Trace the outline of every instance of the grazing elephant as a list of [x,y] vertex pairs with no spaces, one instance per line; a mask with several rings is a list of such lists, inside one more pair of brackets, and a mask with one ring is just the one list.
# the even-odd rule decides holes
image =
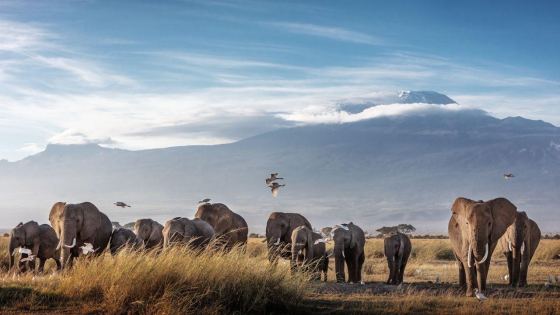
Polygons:
[[26,269],[21,260],[29,259],[29,268],[34,271],[35,269],[35,259],[39,257],[39,264],[38,271],[43,272],[46,260],[51,258],[54,259],[57,265],[57,269],[61,269],[61,263],[59,258],[60,252],[57,248],[59,241],[55,232],[52,227],[46,224],[40,225],[34,221],[30,221],[25,224],[21,223],[11,230],[8,249],[10,257],[10,270],[14,265],[14,257],[18,247],[25,249],[27,253],[22,253],[19,265],[21,270]]
[[151,219],[140,219],[135,222],[134,231],[138,238],[143,244],[145,249],[159,248],[163,247],[163,225]]
[[137,248],[143,243],[139,240],[134,232],[128,229],[124,228],[119,228],[114,230],[113,231],[110,241],[109,245],[110,251],[112,255],[117,255],[118,251],[127,246]]
[[345,277],[344,264],[346,264],[348,271],[348,281],[351,283],[363,283],[361,276],[363,264],[365,260],[364,246],[365,244],[365,235],[362,229],[351,222],[349,223],[334,227],[331,232],[331,235],[334,242],[335,269],[337,282],[345,282]]
[[403,282],[403,278],[406,265],[412,249],[411,242],[408,236],[400,232],[397,232],[386,235],[384,239],[384,253],[387,259],[389,271],[389,277],[386,284],[399,284]]
[[211,203],[204,203],[199,206],[195,215],[195,218],[199,218],[210,224],[214,229],[216,238],[221,239],[225,244],[225,249],[230,249],[237,244],[244,246],[247,244],[248,234],[248,225],[243,217],[229,209],[226,205],[219,203],[209,204]]
[[517,212],[514,223],[510,226],[500,240],[500,244],[508,263],[509,284],[514,287],[518,286],[523,287],[527,285],[527,277],[528,267],[540,241],[541,236],[541,232],[536,222],[530,219],[525,212]]
[[306,226],[300,226],[293,230],[291,238],[292,269],[295,269],[301,261],[303,266],[311,266],[311,270],[313,273],[313,280],[321,280],[321,272],[324,276],[324,281],[327,281],[328,263],[328,258],[325,245],[326,241],[321,234],[313,232],[311,229]]
[[268,217],[266,229],[266,239],[268,250],[268,258],[270,262],[275,262],[278,255],[286,259],[291,259],[291,254],[288,245],[291,244],[291,237],[294,229],[300,226],[305,226],[312,230],[312,227],[308,220],[300,214],[296,213],[272,212]]
[[175,243],[180,243],[189,244],[195,248],[201,248],[207,245],[215,235],[214,230],[211,225],[203,220],[196,218],[192,220],[185,218],[177,217],[168,221],[167,221],[163,229],[164,243],[165,249]]
[[104,251],[108,244],[112,233],[112,224],[108,217],[90,202],[86,202],[77,204],[67,204],[63,202],[58,202],[53,205],[49,216],[49,220],[60,240],[58,248],[61,248],[61,260],[63,269],[66,265],[72,266],[74,258],[79,257],[82,248],[86,243],[91,244],[94,255],[99,255]]
[[450,241],[459,266],[459,281],[462,286],[466,286],[466,296],[473,296],[473,286],[477,286],[478,290],[483,294],[486,289],[486,281],[491,258],[494,250],[499,240],[515,219],[517,207],[505,198],[499,198],[488,201],[476,201],[464,198],[457,198],[452,207],[452,215],[449,222],[448,229]]

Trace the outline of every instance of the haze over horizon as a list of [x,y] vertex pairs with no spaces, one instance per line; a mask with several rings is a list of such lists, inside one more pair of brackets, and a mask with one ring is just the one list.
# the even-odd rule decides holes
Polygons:
[[[481,109],[497,117],[518,116],[560,124],[560,62],[558,58],[560,28],[556,15],[560,5],[553,2],[536,6],[520,1],[455,3],[394,1],[390,3],[361,1],[345,4],[333,2],[217,1],[171,1],[155,5],[147,2],[63,1],[56,2],[2,1],[0,7],[0,158],[15,161],[43,150],[48,143],[97,143],[104,146],[133,150],[188,145],[228,143],[282,127],[320,123],[348,122],[335,110],[340,103],[361,102],[406,90],[438,91],[449,96],[462,106]],[[371,118],[365,115],[350,117],[355,120]]]

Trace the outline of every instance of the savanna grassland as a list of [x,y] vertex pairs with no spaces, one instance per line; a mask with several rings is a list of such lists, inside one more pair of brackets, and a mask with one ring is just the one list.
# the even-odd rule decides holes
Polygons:
[[247,251],[237,250],[227,253],[212,251],[198,252],[177,248],[157,253],[142,253],[126,250],[114,257],[107,255],[94,259],[81,258],[72,269],[55,274],[54,262],[48,262],[45,275],[7,273],[8,261],[7,240],[3,237],[0,241],[0,313],[96,313],[185,314],[264,313],[381,314],[408,313],[469,314],[477,313],[526,314],[560,314],[560,286],[543,286],[548,275],[560,275],[560,240],[542,240],[529,270],[529,287],[521,289],[509,289],[503,277],[507,272],[505,261],[498,250],[494,253],[489,278],[488,300],[484,302],[465,297],[457,284],[458,273],[447,239],[412,239],[413,250],[405,275],[405,284],[399,287],[384,284],[388,270],[382,250],[383,240],[370,238],[366,244],[366,261],[364,267],[365,285],[334,283],[334,263],[331,258],[328,283],[310,282],[306,274],[291,274],[287,261],[274,266],[267,262],[265,245],[258,239],[251,239]]

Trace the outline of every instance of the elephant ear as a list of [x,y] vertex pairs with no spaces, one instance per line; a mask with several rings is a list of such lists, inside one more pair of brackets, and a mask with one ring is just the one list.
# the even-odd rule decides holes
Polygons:
[[161,238],[161,232],[158,228],[158,224],[156,221],[152,221],[151,224],[151,230],[148,240],[156,240]]
[[458,197],[454,202],[451,209],[452,213],[452,215],[455,219],[457,222],[461,222],[465,216],[466,215],[466,211],[467,207],[477,202],[470,199],[462,197]]
[[488,201],[494,221],[492,231],[492,240],[497,241],[506,231],[511,224],[514,223],[517,213],[517,207],[505,198],[498,198]]
[[356,240],[357,238],[353,235],[358,232],[354,229],[350,229],[348,232],[348,233],[350,237],[350,246],[349,246],[352,250],[355,246],[356,244]]

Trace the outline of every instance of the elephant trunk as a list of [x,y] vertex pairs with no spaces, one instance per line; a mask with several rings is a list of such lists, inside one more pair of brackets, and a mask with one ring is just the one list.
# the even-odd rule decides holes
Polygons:
[[8,254],[10,258],[9,262],[9,266],[10,270],[13,268],[14,264],[14,260],[16,245],[17,245],[13,236],[10,236],[8,252]]
[[291,261],[292,271],[293,269],[294,271],[298,264],[298,258],[303,247],[303,246],[301,243],[293,242],[291,248]]
[[71,251],[76,245],[76,227],[72,224],[76,224],[71,221],[65,221],[62,228],[60,241],[61,247],[61,263],[63,268],[69,263],[72,254]]
[[335,265],[336,281],[339,282],[345,282],[344,260],[344,246],[341,244],[335,244],[334,251],[335,261]]

